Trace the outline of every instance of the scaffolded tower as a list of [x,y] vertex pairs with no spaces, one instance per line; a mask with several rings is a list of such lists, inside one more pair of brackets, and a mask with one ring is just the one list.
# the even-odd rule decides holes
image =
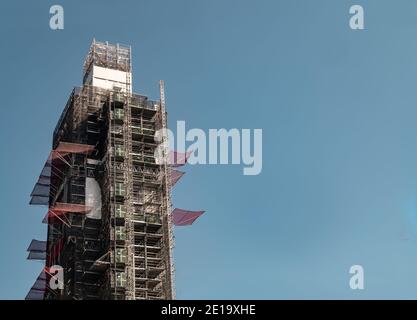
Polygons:
[[[160,101],[153,101],[142,95],[132,93],[131,47],[94,41],[85,60],[83,71],[83,86],[73,90],[54,131],[52,150],[31,196],[31,204],[45,205],[49,210],[43,222],[48,224],[47,241],[33,240],[28,249],[30,259],[45,260],[45,266],[26,299],[175,299],[173,257],[172,253],[174,242],[173,225],[189,225],[204,212],[171,209],[171,188],[184,173],[172,168],[186,164],[188,154],[169,151],[166,132],[167,118],[165,107],[164,84],[160,82]],[[57,282],[54,271],[62,267],[63,281],[57,286],[50,287],[51,281]],[[155,140],[156,132],[161,132],[162,139]]]

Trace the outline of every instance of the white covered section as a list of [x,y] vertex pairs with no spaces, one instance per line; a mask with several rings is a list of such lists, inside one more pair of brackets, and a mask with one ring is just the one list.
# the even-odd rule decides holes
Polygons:
[[86,214],[87,217],[93,219],[101,219],[101,212],[102,202],[101,193],[101,189],[97,181],[93,178],[86,177],[85,196],[85,205],[92,208],[90,212]]
[[118,70],[92,65],[86,80],[85,84],[99,87],[105,89],[113,90],[132,93],[131,86],[131,72],[126,72]]

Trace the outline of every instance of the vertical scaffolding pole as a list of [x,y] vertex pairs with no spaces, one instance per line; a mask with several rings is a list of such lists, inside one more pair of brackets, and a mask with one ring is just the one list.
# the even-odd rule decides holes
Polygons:
[[165,97],[164,81],[160,80],[159,84],[160,90],[160,103],[161,111],[162,127],[163,159],[164,157],[163,165],[165,185],[165,217],[167,224],[168,229],[166,236],[166,242],[168,258],[167,264],[167,277],[169,277],[171,288],[169,293],[174,300],[175,298],[175,286],[174,271],[173,254],[174,242],[173,229],[171,217],[172,206],[171,201],[170,171],[168,167],[169,157],[169,144],[167,130],[168,125],[167,120]]

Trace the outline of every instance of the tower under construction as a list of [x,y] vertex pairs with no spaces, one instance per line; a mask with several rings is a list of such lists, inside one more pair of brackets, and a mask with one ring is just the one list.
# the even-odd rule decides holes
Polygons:
[[168,149],[167,136],[167,114],[165,109],[164,82],[160,81],[160,99],[152,100],[143,95],[132,93],[132,82],[131,47],[100,42],[94,40],[85,59],[83,70],[83,85],[73,89],[53,133],[52,148],[31,195],[31,204],[45,206],[47,213],[43,220],[47,227],[47,240],[33,240],[28,249],[29,259],[44,261],[45,265],[25,299],[175,299],[173,252],[174,241],[173,225],[188,225],[193,223],[204,211],[173,210],[171,204],[171,188],[184,173],[173,168],[185,165],[189,153],[180,153]]

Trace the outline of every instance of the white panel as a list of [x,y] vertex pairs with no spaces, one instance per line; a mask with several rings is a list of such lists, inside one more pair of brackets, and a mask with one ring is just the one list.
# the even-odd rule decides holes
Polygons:
[[117,70],[105,68],[98,66],[93,66],[93,77],[110,80],[112,81],[125,83],[126,81],[126,74],[128,73],[118,70]]
[[118,87],[122,92],[126,92],[129,89],[130,93],[132,88],[127,88],[126,87],[126,82],[129,76],[129,80],[131,84],[131,74],[123,71],[105,68],[97,66],[92,66],[92,85],[106,89],[112,90]]
[[105,89],[113,90],[115,87],[120,88],[120,89],[122,92],[126,92],[126,85],[123,83],[117,83],[112,81],[94,78],[93,79],[92,85],[98,87]]
[[92,208],[90,212],[86,214],[87,217],[93,219],[101,219],[101,212],[102,202],[101,193],[101,189],[97,181],[93,178],[86,177],[85,198],[85,205]]

